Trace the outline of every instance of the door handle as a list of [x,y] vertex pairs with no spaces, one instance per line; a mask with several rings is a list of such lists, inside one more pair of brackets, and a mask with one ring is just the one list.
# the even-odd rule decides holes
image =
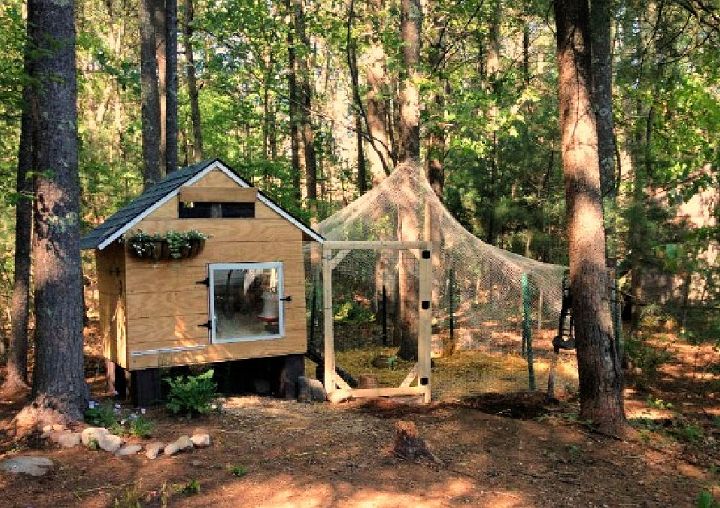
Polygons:
[[279,299],[279,301],[283,301],[290,302],[292,301],[292,297],[290,294],[289,296],[282,298]]

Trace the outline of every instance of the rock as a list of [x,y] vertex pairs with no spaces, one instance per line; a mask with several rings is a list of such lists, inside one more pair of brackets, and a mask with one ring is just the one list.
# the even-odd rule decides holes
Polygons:
[[328,395],[328,400],[332,403],[339,403],[347,401],[351,398],[351,393],[346,390],[337,390]]
[[183,435],[174,442],[167,445],[164,449],[164,455],[171,456],[179,452],[187,449],[191,449],[194,447],[193,443],[189,437],[185,435]]
[[103,450],[111,453],[115,453],[122,445],[123,441],[121,437],[109,433],[101,437],[98,441],[99,447]]
[[125,456],[134,455],[141,451],[143,446],[135,444],[137,445],[127,445],[116,452],[116,455],[121,456]]
[[202,448],[210,446],[211,442],[210,435],[205,432],[197,432],[192,435],[190,439],[195,447]]
[[107,429],[100,427],[90,427],[85,429],[81,433],[81,441],[84,446],[89,446],[92,441],[99,443],[101,437],[110,433]]
[[52,432],[50,438],[50,440],[64,448],[72,448],[80,444],[81,440],[81,434],[68,431]]
[[165,448],[165,444],[161,442],[154,442],[146,445],[146,457],[151,460],[155,459],[163,448]]
[[358,376],[358,388],[364,389],[371,388],[377,388],[379,385],[378,376],[371,374],[362,374]]
[[300,376],[297,381],[298,395],[298,401],[303,402],[310,402],[314,401],[323,402],[327,399],[327,396],[323,385],[319,380],[308,378],[304,376]]
[[44,457],[28,456],[18,456],[0,462],[0,469],[13,474],[22,473],[37,477],[45,475],[55,464],[49,459]]

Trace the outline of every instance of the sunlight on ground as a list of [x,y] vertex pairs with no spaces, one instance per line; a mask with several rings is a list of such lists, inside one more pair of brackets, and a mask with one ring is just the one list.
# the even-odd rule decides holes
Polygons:
[[[490,351],[483,351],[458,351],[450,356],[434,359],[432,386],[434,400],[446,401],[488,392],[514,392],[528,389],[528,381],[527,360],[516,352]],[[376,376],[379,386],[398,387],[414,364],[398,359],[392,368],[380,368],[373,366],[373,360],[382,355],[394,357],[398,348],[373,347],[336,352],[336,363],[355,377],[365,374]],[[561,353],[556,367],[555,382],[556,395],[561,397],[577,391],[578,379],[574,353]],[[537,389],[546,390],[552,354],[540,348],[536,353],[534,367]],[[306,370],[312,377],[315,369],[314,364],[308,362]],[[508,336],[506,340],[518,338]]]

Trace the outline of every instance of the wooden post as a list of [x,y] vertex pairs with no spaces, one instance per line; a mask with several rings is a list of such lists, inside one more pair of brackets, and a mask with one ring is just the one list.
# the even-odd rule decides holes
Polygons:
[[418,386],[425,387],[424,396],[424,402],[428,404],[431,400],[431,360],[432,320],[432,275],[431,242],[427,242],[426,248],[422,250],[419,262],[419,315],[418,338]]
[[521,281],[523,306],[523,323],[522,330],[523,342],[527,358],[528,367],[529,387],[531,391],[535,391],[535,380],[533,360],[532,338],[531,317],[531,292],[527,274],[523,272]]
[[385,284],[383,284],[382,289],[382,308],[381,312],[382,328],[383,346],[389,346],[388,334],[387,319],[388,318],[387,307],[388,302],[387,299],[387,290]]
[[335,365],[334,342],[334,334],[332,300],[332,248],[323,245],[322,258],[323,284],[323,310],[324,332],[324,380],[325,390],[329,396],[335,390]]

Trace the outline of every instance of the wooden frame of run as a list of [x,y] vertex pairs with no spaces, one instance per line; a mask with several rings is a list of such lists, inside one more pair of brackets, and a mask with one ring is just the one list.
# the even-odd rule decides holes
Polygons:
[[[424,403],[429,403],[431,399],[431,334],[432,298],[431,294],[432,284],[432,242],[426,241],[323,241],[322,246],[323,299],[324,331],[324,385],[328,396],[338,390],[346,391],[348,396],[355,398],[373,397],[422,395]],[[332,271],[351,250],[394,250],[409,251],[417,257],[419,265],[418,326],[418,360],[399,387],[390,387],[363,389],[353,389],[336,373],[335,362],[334,328],[332,306]],[[411,386],[416,379],[418,384]]]

